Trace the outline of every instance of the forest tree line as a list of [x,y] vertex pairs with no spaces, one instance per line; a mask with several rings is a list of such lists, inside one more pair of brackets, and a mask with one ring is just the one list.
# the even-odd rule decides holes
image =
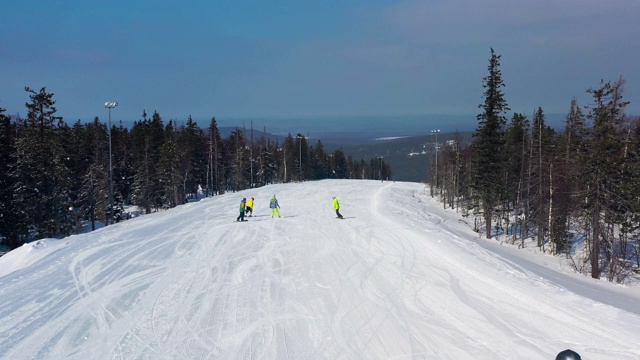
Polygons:
[[94,230],[97,222],[107,223],[122,220],[125,216],[123,206],[136,205],[147,213],[180,205],[198,196],[211,196],[276,183],[325,179],[379,179],[391,176],[390,166],[381,159],[355,160],[341,149],[327,153],[319,140],[313,145],[301,134],[289,135],[280,143],[263,135],[255,139],[251,130],[236,128],[226,139],[221,136],[215,117],[211,119],[208,129],[202,129],[190,116],[183,125],[171,120],[165,123],[157,111],[150,116],[146,113],[128,129],[121,124],[109,126],[96,117],[89,124],[78,121],[70,126],[57,114],[53,94],[42,88],[39,92],[26,87],[29,98],[26,117],[10,116],[0,107],[0,241],[12,249],[35,239],[68,235],[79,231],[81,224],[89,222]]
[[[504,85],[500,69],[500,58],[492,49],[488,75],[483,79],[484,103],[479,105],[478,125],[471,143],[463,147],[460,141],[452,141],[439,148],[437,162],[431,161],[430,178],[431,194],[439,197],[446,207],[459,209],[471,220],[476,231],[484,231],[487,238],[500,234],[502,238],[524,247],[526,238],[532,238],[541,250],[553,254],[565,254],[573,259],[576,270],[589,274],[594,278],[606,277],[609,281],[624,282],[632,272],[640,267],[640,118],[626,115],[625,109],[629,102],[623,100],[624,78],[611,82],[601,81],[598,87],[587,90],[593,100],[582,107],[574,98],[568,107],[564,129],[556,130],[547,125],[543,109],[539,106],[530,119],[525,114],[515,113],[508,119],[509,108],[503,91]],[[570,250],[577,241],[584,241],[584,251],[574,259]]]

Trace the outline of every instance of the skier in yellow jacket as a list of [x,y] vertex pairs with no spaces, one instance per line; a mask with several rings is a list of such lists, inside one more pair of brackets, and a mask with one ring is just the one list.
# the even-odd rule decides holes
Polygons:
[[254,198],[252,197],[248,199],[246,205],[246,211],[247,217],[252,217],[254,202]]
[[339,209],[340,207],[338,199],[334,196],[333,199],[333,206],[336,212],[337,218],[342,219],[344,219],[342,215],[340,214]]

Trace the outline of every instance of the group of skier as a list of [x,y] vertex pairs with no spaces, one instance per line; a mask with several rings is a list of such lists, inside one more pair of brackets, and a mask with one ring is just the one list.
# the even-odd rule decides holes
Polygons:
[[[245,198],[241,199],[239,211],[240,213],[236,220],[237,221],[245,221],[245,213],[247,217],[253,217],[254,198],[252,197],[248,200]],[[281,217],[279,209],[280,207],[277,200],[274,194],[270,202],[271,213],[272,219],[276,215],[279,217]]]
[[[254,198],[252,197],[248,199],[243,198],[240,203],[239,211],[239,215],[236,220],[237,222],[246,221],[245,216],[249,217],[253,217]],[[280,207],[275,195],[275,193],[270,201],[271,216],[272,218],[276,215],[281,218],[280,211]],[[340,219],[345,219],[339,212],[340,207],[338,199],[334,195],[333,200],[333,206],[336,213],[336,217]]]
[[244,219],[246,213],[250,213],[251,214],[247,216],[251,218],[253,211],[253,204],[254,198],[250,198],[248,203],[245,197],[241,200],[240,207],[240,214],[237,218],[236,221],[248,221]]

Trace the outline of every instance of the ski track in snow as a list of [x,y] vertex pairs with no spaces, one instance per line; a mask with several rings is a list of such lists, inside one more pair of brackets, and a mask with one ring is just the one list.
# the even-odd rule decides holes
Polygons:
[[[595,301],[582,293],[576,293],[562,283],[540,276],[546,272],[534,269],[532,264],[520,267],[517,257],[494,251],[457,220],[458,215],[431,201],[421,184],[328,180],[298,184],[281,184],[219,196],[61,240],[60,248],[28,267],[0,278],[0,357],[4,359],[398,359],[416,358],[433,359],[553,359],[558,351],[571,347],[580,351],[583,358],[640,359],[640,315]],[[240,198],[256,197],[254,216],[245,223],[233,222]],[[271,218],[267,203],[274,193],[278,194],[283,218]],[[336,221],[331,204],[333,194],[339,197],[346,220]]]

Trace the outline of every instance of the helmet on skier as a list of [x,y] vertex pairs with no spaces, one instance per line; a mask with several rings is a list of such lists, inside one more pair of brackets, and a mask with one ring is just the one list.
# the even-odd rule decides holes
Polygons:
[[556,356],[556,360],[581,360],[581,358],[579,354],[569,349],[568,349],[561,352]]

